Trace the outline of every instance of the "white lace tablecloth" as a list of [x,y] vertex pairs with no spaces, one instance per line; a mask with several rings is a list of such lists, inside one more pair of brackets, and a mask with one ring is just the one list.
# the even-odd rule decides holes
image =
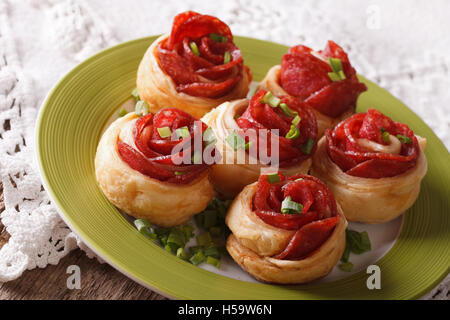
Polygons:
[[[24,270],[55,264],[71,250],[78,246],[87,249],[61,220],[43,188],[33,158],[33,138],[34,124],[38,109],[48,91],[68,70],[84,59],[102,49],[120,42],[165,32],[170,28],[172,19],[177,13],[189,9],[218,16],[229,24],[234,34],[269,40],[289,45],[301,43],[321,49],[328,39],[333,39],[347,50],[358,72],[375,81],[398,97],[423,118],[450,150],[450,39],[448,32],[450,25],[450,2],[446,0],[422,1],[389,0],[364,2],[356,0],[334,1],[267,1],[257,0],[247,1],[229,0],[225,1],[173,0],[154,1],[136,0],[0,0],[0,167],[4,193],[5,210],[1,215],[2,222],[11,236],[9,242],[0,249],[0,282],[9,281],[20,277]],[[425,298],[448,299],[450,283],[449,278]]]

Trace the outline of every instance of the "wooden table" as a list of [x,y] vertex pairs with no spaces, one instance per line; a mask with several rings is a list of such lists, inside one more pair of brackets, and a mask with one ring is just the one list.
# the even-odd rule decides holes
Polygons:
[[[0,300],[11,299],[85,299],[149,299],[153,300],[165,298],[145,288],[123,275],[107,264],[101,264],[95,259],[89,259],[83,251],[76,249],[60,261],[58,265],[50,265],[43,269],[36,269],[24,272],[22,276],[16,280],[5,283],[0,283]],[[78,265],[81,270],[81,289],[67,289],[66,283],[68,275],[66,271],[69,265]],[[0,248],[8,241],[9,236],[4,227],[0,221]],[[3,190],[0,182],[0,213],[4,211],[3,196]]]

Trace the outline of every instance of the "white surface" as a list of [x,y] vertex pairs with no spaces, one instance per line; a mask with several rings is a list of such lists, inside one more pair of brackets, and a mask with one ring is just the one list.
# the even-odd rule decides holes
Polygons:
[[[6,209],[1,215],[2,221],[11,235],[10,242],[0,250],[0,282],[18,278],[24,270],[58,263],[61,258],[80,243],[60,219],[43,189],[33,162],[33,130],[36,112],[49,89],[71,68],[88,56],[110,45],[140,37],[166,32],[170,28],[173,15],[188,9],[216,15],[229,24],[234,34],[255,37],[291,45],[302,43],[315,48],[322,48],[328,39],[333,39],[347,50],[358,72],[386,88],[419,114],[450,149],[450,59],[450,39],[447,33],[449,26],[450,2],[445,0],[423,1],[372,1],[368,4],[356,0],[326,1],[200,1],[90,0],[0,0],[0,162]],[[436,298],[445,298],[449,287],[444,285]]]

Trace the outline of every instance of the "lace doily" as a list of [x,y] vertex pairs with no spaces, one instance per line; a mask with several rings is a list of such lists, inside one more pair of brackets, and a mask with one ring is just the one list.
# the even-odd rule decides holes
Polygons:
[[[184,10],[193,10],[218,16],[229,24],[234,34],[260,38],[290,45],[301,43],[321,49],[328,39],[333,39],[347,50],[358,72],[375,81],[401,99],[426,122],[450,149],[450,60],[447,53],[450,49],[450,40],[443,34],[445,26],[436,22],[450,10],[450,4],[444,0],[431,7],[419,1],[411,1],[406,9],[403,4],[390,1],[375,1],[376,5],[365,5],[358,1],[262,1],[258,0],[244,1],[234,0],[218,2],[193,0],[185,1],[166,0],[162,2],[139,0],[128,1],[110,0],[107,5],[101,0],[31,0],[21,1],[5,0],[0,2],[0,171],[3,185],[5,210],[1,214],[1,220],[10,236],[9,240],[0,250],[0,282],[16,279],[26,270],[58,263],[60,259],[73,249],[79,247],[89,251],[61,220],[43,188],[34,162],[33,137],[35,120],[39,106],[50,89],[70,68],[99,50],[116,43],[163,32],[169,30],[173,16]],[[441,285],[424,298],[430,299],[448,299],[450,281],[448,277]],[[426,10],[431,10],[430,15],[419,15]],[[397,15],[402,12],[402,21]]]

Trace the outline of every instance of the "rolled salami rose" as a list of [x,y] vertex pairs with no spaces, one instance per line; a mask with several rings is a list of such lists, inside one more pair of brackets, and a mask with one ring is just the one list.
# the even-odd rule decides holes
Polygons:
[[426,143],[425,139],[414,135],[413,131],[406,125],[392,120],[375,109],[370,109],[365,113],[356,114],[340,123],[332,130],[327,130],[325,136],[320,140],[317,152],[313,161],[312,174],[326,182],[342,207],[348,220],[369,223],[382,223],[393,219],[412,206],[419,194],[421,181],[427,170],[427,162],[423,152]]
[[226,101],[245,97],[249,89],[249,84],[252,78],[250,71],[244,64],[240,49],[234,44],[232,34],[228,26],[216,17],[204,15],[192,11],[188,11],[175,16],[170,35],[163,35],[154,42],[147,51],[140,64],[137,77],[137,87],[140,98],[148,103],[151,111],[155,112],[164,107],[174,105],[196,117],[201,117],[211,109]]
[[[265,90],[260,90],[249,100],[245,99],[225,103],[208,113],[202,120],[212,128],[217,138],[217,147],[223,157],[223,162],[212,167],[211,178],[217,191],[230,199],[239,193],[243,187],[258,180],[261,171],[270,167],[277,166],[284,175],[289,176],[298,173],[306,173],[311,165],[311,157],[315,150],[317,139],[317,124],[313,112],[302,102],[290,96],[283,96],[277,97]],[[272,151],[272,143],[275,138],[277,142]],[[267,155],[263,159],[260,155]]]
[[227,240],[227,250],[236,262],[245,270],[257,279],[268,282],[287,284],[292,283],[305,283],[324,276],[329,273],[334,266],[339,260],[345,248],[345,231],[347,223],[340,208],[336,203],[332,194],[325,184],[315,177],[299,174],[286,179],[282,174],[278,173],[262,174],[257,182],[245,187],[232,204],[226,217],[226,222],[232,233]]
[[271,68],[261,83],[260,88],[272,91],[275,95],[290,95],[303,101],[313,108],[318,122],[319,138],[323,135],[325,129],[333,127],[342,120],[354,113],[358,96],[368,88],[357,79],[355,70],[350,63],[347,55],[342,48],[332,41],[328,41],[327,45],[324,50],[316,52],[306,46],[298,45],[291,48],[282,58],[281,64]]
[[[107,198],[115,205],[127,213],[137,218],[145,218],[157,225],[167,227],[182,224],[188,221],[192,215],[204,210],[214,195],[213,188],[208,179],[209,166],[200,160],[191,161],[182,161],[187,158],[190,160],[195,153],[194,140],[198,137],[202,151],[207,147],[202,136],[207,126],[181,110],[171,108],[161,110],[154,115],[150,113],[139,118],[135,113],[131,113],[113,122],[103,135],[98,146],[95,163],[97,181]],[[196,194],[195,200],[188,198],[185,194]]]

